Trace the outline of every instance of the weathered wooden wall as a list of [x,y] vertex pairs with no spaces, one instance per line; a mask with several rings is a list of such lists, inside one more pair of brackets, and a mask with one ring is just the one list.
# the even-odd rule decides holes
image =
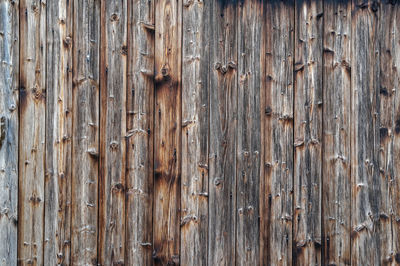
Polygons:
[[400,0],[340,0],[77,0],[0,0],[0,265],[355,265],[400,265]]

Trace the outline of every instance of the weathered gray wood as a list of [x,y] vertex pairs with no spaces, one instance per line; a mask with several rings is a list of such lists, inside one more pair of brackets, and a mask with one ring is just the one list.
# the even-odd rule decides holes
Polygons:
[[209,205],[208,257],[208,265],[234,265],[236,254],[235,249],[236,227],[236,154],[237,124],[237,67],[238,61],[237,56],[238,52],[237,45],[237,1],[224,1],[215,0],[211,1],[210,42],[210,112],[209,181],[209,202],[213,203]]
[[126,146],[125,142],[126,130],[126,101],[127,73],[127,1],[122,0],[118,1],[108,0],[102,1],[101,10],[101,62],[100,67],[101,103],[100,142],[100,167],[99,212],[99,263],[105,265],[124,264],[125,240],[125,194]]
[[263,7],[261,1],[245,0],[238,6],[238,77],[237,110],[238,114],[237,123],[237,144],[236,160],[237,164],[236,179],[236,201],[237,220],[236,231],[236,265],[259,265],[259,251],[260,229],[259,224],[260,158],[261,147],[260,98],[261,73],[260,69],[261,43],[261,30],[262,26],[261,22]]
[[321,265],[321,194],[322,164],[321,160],[322,124],[322,64],[323,8],[322,1],[306,0],[296,0],[295,23],[295,60],[294,64],[295,81],[294,137],[294,237],[294,261],[296,265]]
[[390,183],[391,200],[390,204],[391,216],[390,220],[392,228],[392,242],[390,248],[391,265],[395,265],[400,263],[400,179],[400,97],[400,15],[400,2],[396,2],[385,6],[384,10],[390,13],[390,21],[384,41],[385,45],[381,48],[381,52],[386,52],[386,54],[389,57],[386,62],[386,55],[382,61],[381,60],[381,65],[385,74],[382,78],[382,83],[387,82],[387,91],[392,91],[392,95],[393,99],[391,127],[389,135],[392,139],[392,143],[390,148],[392,155],[390,167],[393,167],[393,170],[387,169],[392,172]]
[[3,246],[0,250],[0,265],[17,265],[17,234],[18,212],[17,206],[18,200],[18,130],[19,126],[18,107],[19,65],[19,1],[12,2],[7,0],[1,0],[0,3],[0,100],[0,242]]
[[181,199],[181,265],[207,265],[208,225],[208,142],[209,120],[209,78],[210,64],[209,59],[210,1],[198,1],[184,0],[183,9],[182,76],[182,166]]
[[383,45],[381,45],[381,53],[383,56],[383,60],[381,60],[382,86],[390,94],[393,99],[391,110],[388,114],[391,118],[388,118],[388,135],[391,142],[387,148],[388,158],[387,168],[385,171],[390,173],[389,183],[390,199],[389,208],[390,214],[391,234],[391,240],[388,249],[389,253],[388,260],[392,266],[400,264],[400,174],[400,86],[400,2],[385,3],[383,7],[383,12],[386,13],[387,27],[384,32]]
[[262,146],[263,150],[261,163],[260,198],[260,256],[262,265],[292,265],[292,245],[293,237],[292,233],[293,217],[293,95],[294,91],[293,80],[294,34],[294,1],[267,1],[263,8],[263,24],[261,62],[262,79],[261,88],[261,100]]
[[57,2],[50,2],[46,4],[47,20],[47,26],[46,97],[46,165],[45,188],[45,200],[44,265],[70,265],[70,258],[71,194],[71,154],[72,116],[65,111],[72,110],[72,2],[64,0]]
[[154,194],[153,215],[155,219],[153,223],[153,257],[155,265],[179,264],[180,254],[180,195],[181,173],[181,70],[182,5],[182,1],[158,0],[155,4],[155,95],[154,162]]
[[324,1],[324,41],[323,60],[324,64],[323,79],[324,86],[323,93],[324,97],[323,108],[323,188],[322,198],[323,220],[323,237],[324,265],[350,265],[350,217],[351,213],[350,200],[351,179],[350,174],[350,115],[351,83],[351,72],[350,68],[351,60],[351,2],[346,0],[339,1]]
[[[93,0],[84,1],[74,0],[73,49],[73,103],[72,118],[73,122],[72,149],[72,197],[71,263],[75,265],[97,265],[98,210],[99,154],[99,56],[100,34],[100,2]],[[71,111],[66,110],[66,115]]]
[[380,130],[382,115],[380,108],[381,100],[384,100],[380,82],[380,38],[382,34],[379,21],[382,17],[381,4],[375,1],[354,1],[352,8],[352,68],[351,82],[352,92],[351,114],[352,128],[351,136],[352,176],[352,200],[351,204],[352,236],[352,264],[369,265],[380,265],[388,254],[387,245],[389,240],[387,234],[390,230],[389,212],[387,198],[387,192],[388,181],[384,169],[380,170],[382,162],[380,156],[382,142],[386,136],[386,130]]
[[44,207],[45,151],[45,120],[46,90],[45,84],[46,70],[46,5],[44,1],[38,0],[21,0],[20,5],[20,103],[19,108],[20,123],[19,138],[20,142],[19,149],[19,196],[18,201],[19,205],[18,224],[18,262],[24,264],[43,265],[43,259]]
[[125,265],[152,265],[152,224],[153,218],[152,214],[153,200],[153,147],[154,85],[153,81],[154,63],[154,1],[142,0],[128,1],[128,68],[127,73],[128,77],[126,121],[127,125],[126,148],[127,157],[126,162],[126,258]]

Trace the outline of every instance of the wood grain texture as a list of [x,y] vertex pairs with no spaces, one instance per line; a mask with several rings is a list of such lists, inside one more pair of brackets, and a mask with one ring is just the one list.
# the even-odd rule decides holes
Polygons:
[[71,263],[75,265],[97,265],[98,209],[99,155],[99,76],[100,14],[100,2],[95,0],[82,1],[74,0],[73,26],[73,103],[72,118],[73,122],[72,151],[72,185],[71,190],[72,204],[71,232],[72,236],[71,245]]
[[260,256],[262,265],[292,265],[292,249],[293,237],[292,233],[293,219],[293,96],[294,92],[293,79],[294,35],[294,1],[289,1],[285,3],[278,1],[267,1],[263,8],[263,24],[261,62],[262,77],[261,82],[261,111],[262,135],[261,139],[263,148],[261,164],[260,197]]
[[208,153],[209,119],[209,73],[210,69],[209,56],[209,49],[210,1],[192,1],[184,0],[183,6],[182,53],[182,142],[181,210],[181,265],[207,265],[208,225]]
[[390,143],[386,149],[387,157],[387,163],[385,167],[385,172],[389,174],[389,178],[390,204],[389,208],[390,212],[391,236],[388,249],[387,260],[389,265],[396,265],[400,263],[400,181],[400,149],[400,67],[400,2],[393,2],[391,3],[385,3],[382,8],[383,13],[387,14],[386,19],[387,28],[382,39],[381,52],[384,59],[380,61],[382,77],[381,84],[381,88],[385,88],[389,94],[391,99],[391,110],[387,112],[388,137]]
[[238,77],[237,110],[238,114],[237,123],[237,129],[236,160],[237,164],[236,179],[237,222],[236,229],[236,265],[259,265],[259,243],[260,237],[259,214],[260,155],[261,149],[260,95],[261,75],[260,67],[261,45],[261,19],[263,9],[262,2],[249,0],[246,0],[238,5]]
[[45,85],[46,69],[46,2],[39,0],[21,0],[20,5],[20,92],[19,98],[20,102],[19,109],[20,123],[19,138],[21,142],[19,146],[19,184],[18,199],[19,205],[18,224],[19,228],[18,235],[18,261],[22,264],[43,265],[44,209],[44,189],[45,167],[45,121],[46,89]]
[[208,265],[234,265],[236,260],[236,217],[237,213],[236,202],[236,151],[237,129],[237,98],[238,94],[237,83],[238,46],[237,33],[237,1],[220,1],[212,0],[210,36],[210,112],[209,181],[209,202],[213,202],[209,206],[208,256]]
[[127,48],[127,1],[120,1],[108,0],[101,3],[101,53],[100,76],[101,93],[100,152],[100,162],[99,217],[99,264],[104,265],[123,265],[125,256],[125,198],[126,146],[125,142],[126,128]]
[[351,179],[350,174],[350,115],[351,81],[351,2],[345,1],[324,1],[324,41],[323,60],[324,64],[323,77],[324,88],[323,93],[324,98],[323,107],[323,189],[322,197],[323,221],[323,237],[324,265],[350,265],[350,217],[351,213],[350,200]]
[[72,116],[68,111],[72,110],[72,13],[72,2],[64,0],[57,2],[50,2],[46,5],[47,19],[47,34],[46,91],[46,165],[45,188],[45,202],[44,265],[70,265],[70,251],[71,203],[71,177],[72,147],[71,143],[72,129]]
[[321,1],[305,0],[297,0],[295,15],[295,49],[294,75],[295,79],[294,142],[294,241],[294,261],[296,265],[321,265],[321,194],[322,164],[321,160],[322,140],[322,64],[323,6]]
[[384,149],[386,133],[379,129],[385,115],[381,112],[380,108],[386,108],[381,101],[386,101],[381,93],[380,72],[380,39],[381,31],[379,19],[383,19],[381,12],[381,3],[374,1],[366,2],[354,1],[352,8],[352,72],[351,81],[352,93],[351,116],[352,126],[351,145],[352,167],[352,201],[351,205],[352,231],[352,264],[373,265],[378,265],[383,263],[388,253],[387,247],[389,242],[388,235],[390,228],[390,224],[388,204],[388,179],[383,168],[381,173],[380,167],[382,163],[381,150],[384,155]]
[[182,9],[182,0],[160,0],[155,2],[155,106],[154,149],[154,194],[153,215],[157,220],[153,224],[153,257],[155,265],[179,264],[180,254],[180,195],[181,173],[181,68]]
[[18,148],[19,141],[18,137],[19,123],[18,106],[19,66],[19,1],[11,2],[7,0],[1,0],[0,5],[0,45],[0,150],[0,240],[3,244],[3,248],[0,248],[0,265],[17,265],[17,239],[18,209],[17,205],[18,201]]
[[154,85],[153,81],[154,75],[154,1],[138,0],[128,2],[128,68],[127,72],[128,78],[126,116],[127,129],[126,142],[126,234],[126,257],[125,261],[126,265],[152,265],[152,247],[153,237],[152,230],[153,214],[153,174],[154,106]]

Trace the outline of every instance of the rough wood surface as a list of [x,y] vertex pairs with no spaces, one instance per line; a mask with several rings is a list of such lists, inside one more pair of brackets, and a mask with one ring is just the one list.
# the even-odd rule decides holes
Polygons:
[[17,237],[18,211],[17,207],[18,199],[18,146],[19,142],[18,135],[19,126],[18,103],[19,69],[19,1],[12,2],[7,0],[0,0],[0,7],[0,48],[0,151],[0,239],[4,248],[0,248],[0,265],[17,265]]
[[261,1],[244,0],[238,7],[238,74],[237,110],[238,114],[237,123],[237,129],[236,160],[237,164],[236,179],[236,209],[237,213],[236,238],[236,265],[259,265],[259,242],[260,238],[259,215],[260,154],[261,150],[260,94],[261,76],[260,66],[261,62],[260,58],[261,54],[261,17],[263,9]]
[[323,244],[324,258],[323,265],[350,265],[350,217],[351,213],[350,200],[351,179],[350,174],[350,110],[351,88],[351,41],[351,3],[346,0],[340,1],[324,1],[324,35],[323,60],[324,64],[323,77],[324,88],[323,93],[324,100],[323,105],[323,186],[322,190],[323,228]]
[[209,0],[58,0],[0,0],[0,244],[0,265],[350,265],[400,265],[400,73],[400,2],[396,0]]
[[389,182],[389,204],[390,218],[391,236],[386,256],[386,260],[392,265],[396,265],[400,264],[400,179],[400,87],[400,2],[395,2],[391,3],[385,3],[382,8],[382,13],[387,15],[385,16],[386,24],[386,30],[382,32],[385,35],[381,39],[383,43],[380,47],[380,52],[382,56],[380,63],[382,76],[381,79],[381,88],[385,88],[390,96],[390,110],[385,111],[386,116],[385,123],[388,127],[388,133],[389,143],[386,148],[387,160],[385,167],[385,171],[389,177],[387,179]]
[[99,157],[99,56],[100,34],[100,1],[92,0],[84,1],[74,0],[73,29],[73,103],[72,118],[73,122],[72,141],[72,182],[71,186],[72,208],[71,232],[72,236],[71,243],[71,263],[75,265],[97,265],[98,207]]
[[70,233],[71,211],[71,153],[72,117],[67,111],[72,109],[72,2],[63,0],[58,2],[49,2],[46,6],[47,41],[46,45],[47,49],[46,76],[46,165],[45,188],[45,200],[44,265],[50,265],[62,264],[66,265],[70,264]]
[[154,160],[154,193],[153,216],[157,219],[153,224],[153,257],[155,265],[179,264],[180,254],[180,195],[181,173],[181,68],[182,9],[182,0],[160,0],[155,3],[155,97]]
[[[381,3],[374,1],[367,2],[355,1],[352,7],[352,69],[351,83],[352,91],[351,117],[352,125],[351,138],[352,174],[352,200],[351,204],[352,236],[352,264],[371,265],[377,265],[381,264],[389,252],[387,248],[389,240],[387,234],[390,229],[387,188],[389,184],[384,169],[380,170],[381,162],[381,144],[385,145],[386,131],[380,129],[382,115],[380,108],[381,100],[385,101],[380,81],[380,35],[382,34],[379,21],[381,17]],[[386,152],[382,146],[382,153]]]
[[237,66],[238,62],[237,27],[237,1],[225,1],[212,0],[210,31],[210,105],[209,174],[209,202],[213,202],[209,206],[209,221],[208,242],[208,265],[234,265],[236,254],[235,242],[236,234],[236,151],[237,129]]
[[293,259],[296,265],[321,265],[321,194],[322,166],[321,160],[322,132],[322,107],[323,103],[322,94],[322,57],[323,1],[297,0],[295,15],[295,49],[294,75],[295,79],[294,110],[294,226]]
[[126,132],[126,107],[127,69],[127,1],[118,1],[111,0],[101,2],[101,55],[100,74],[101,96],[100,149],[100,162],[99,219],[99,264],[104,265],[123,265],[125,254],[125,171],[126,146],[125,142]]
[[44,209],[45,148],[45,121],[46,89],[45,85],[46,69],[46,2],[39,0],[21,0],[20,5],[20,77],[19,114],[20,120],[19,139],[24,141],[19,147],[19,183],[18,200],[19,204],[18,225],[18,259],[21,264],[43,265],[43,261]]
[[182,152],[181,201],[181,257],[180,264],[185,265],[207,265],[208,225],[208,148],[209,114],[209,73],[210,69],[209,56],[209,49],[210,1],[198,1],[184,0],[183,6],[182,53]]
[[263,148],[261,164],[260,199],[260,214],[261,218],[260,233],[260,254],[261,262],[265,265],[292,265],[292,245],[293,237],[292,233],[293,217],[293,95],[294,91],[293,80],[294,34],[294,1],[283,2],[275,1],[268,1],[263,8],[264,21],[261,60],[262,73],[261,96],[262,148]]
[[154,1],[142,0],[128,1],[128,41],[127,45],[128,65],[127,73],[128,77],[126,116],[127,129],[126,142],[126,231],[126,265],[152,265],[152,245],[153,239],[152,229],[153,217],[152,213],[153,201],[153,146],[154,86],[153,82],[154,64]]

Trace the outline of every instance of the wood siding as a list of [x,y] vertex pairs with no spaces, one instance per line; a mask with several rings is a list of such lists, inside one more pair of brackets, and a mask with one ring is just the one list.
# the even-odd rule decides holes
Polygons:
[[395,0],[128,0],[0,0],[0,242],[0,265],[399,265],[400,260],[400,2]]

